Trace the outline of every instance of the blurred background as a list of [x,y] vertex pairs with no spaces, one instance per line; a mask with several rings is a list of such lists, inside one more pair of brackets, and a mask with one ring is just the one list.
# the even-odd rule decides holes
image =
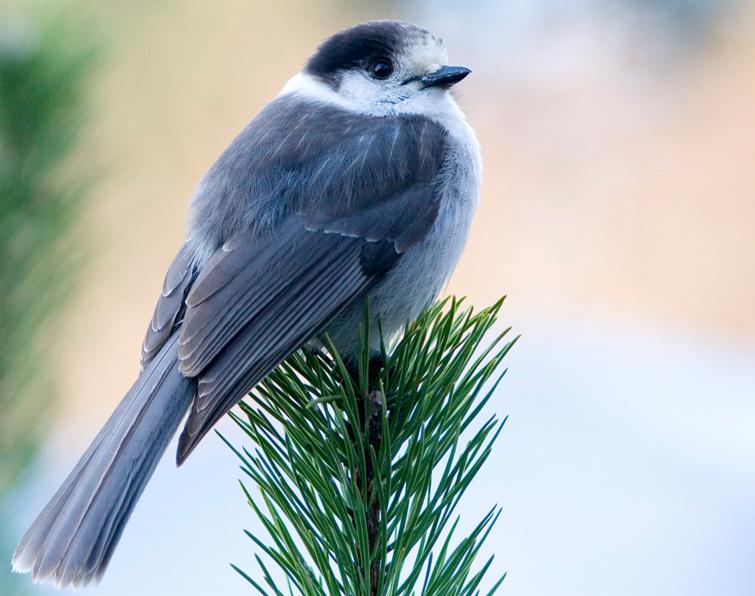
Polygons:
[[[461,506],[469,525],[496,501],[504,512],[486,548],[508,574],[502,592],[511,596],[590,595],[755,595],[755,9],[749,1],[701,0],[424,0],[389,2],[219,0],[215,2],[61,0],[54,2],[0,0],[0,466],[0,594],[52,594],[9,572],[10,551],[131,383],[138,368],[139,346],[166,268],[182,241],[187,202],[200,177],[236,133],[302,65],[317,43],[339,28],[374,17],[417,21],[444,38],[452,61],[474,69],[457,96],[481,142],[485,164],[482,201],[467,250],[447,290],[482,306],[508,293],[503,320],[525,336],[509,357],[510,372],[492,406],[510,417],[502,441]],[[101,596],[243,594],[251,590],[227,563],[253,571],[253,546],[240,529],[258,530],[238,488],[236,460],[211,436],[179,472],[166,456],[137,508],[103,582],[87,592]],[[232,440],[241,438],[226,420],[220,428]]]

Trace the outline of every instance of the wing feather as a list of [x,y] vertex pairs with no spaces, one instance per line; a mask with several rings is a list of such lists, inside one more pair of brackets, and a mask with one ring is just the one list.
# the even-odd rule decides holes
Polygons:
[[169,267],[164,282],[161,294],[155,307],[154,313],[149,325],[142,345],[140,369],[144,370],[160,351],[173,333],[185,310],[184,300],[195,277],[195,270],[189,247],[185,244],[179,251]]
[[179,364],[183,373],[190,376],[196,376],[214,359],[224,346],[254,315],[268,306],[286,287],[289,281],[305,274],[318,261],[327,257],[327,251],[331,250],[330,243],[315,243],[302,249],[302,243],[307,242],[306,233],[300,239],[299,235],[304,229],[304,224],[298,218],[292,217],[282,224],[275,236],[254,244],[256,250],[250,250],[248,246],[227,249],[222,260],[198,278],[187,298],[187,305],[192,310],[181,333]]
[[[314,249],[317,244],[324,244],[331,247],[331,256],[314,263],[306,274],[291,279],[268,307],[256,311],[251,319],[224,346],[222,351],[199,375],[198,391],[189,418],[179,441],[179,463],[183,460],[220,417],[226,413],[276,365],[310,338],[323,331],[331,320],[350,304],[359,299],[376,279],[376,275],[366,273],[362,267],[360,248],[367,244],[364,240],[329,235],[321,232],[308,232],[302,228],[301,233],[310,238],[307,244]],[[392,245],[385,245],[386,250],[393,251]]]

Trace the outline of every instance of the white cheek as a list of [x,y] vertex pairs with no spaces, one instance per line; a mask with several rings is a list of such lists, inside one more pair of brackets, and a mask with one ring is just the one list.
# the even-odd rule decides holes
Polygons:
[[348,72],[343,75],[339,86],[338,91],[342,96],[356,100],[368,100],[377,98],[379,94],[380,90],[375,83],[359,72]]
[[289,80],[284,86],[279,95],[280,96],[293,93],[306,98],[326,104],[340,107],[344,109],[358,111],[355,107],[364,102],[350,101],[340,93],[332,89],[329,85],[318,79],[306,73],[300,72]]

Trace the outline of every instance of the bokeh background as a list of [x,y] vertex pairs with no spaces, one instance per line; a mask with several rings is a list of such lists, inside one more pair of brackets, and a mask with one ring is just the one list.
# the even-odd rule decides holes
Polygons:
[[[71,111],[84,134],[49,185],[63,193],[77,187],[76,215],[66,222],[65,246],[85,255],[69,273],[77,289],[54,307],[33,339],[25,374],[46,379],[0,397],[8,403],[31,403],[39,432],[20,433],[4,406],[3,476],[14,480],[0,499],[0,540],[10,550],[134,379],[142,336],[168,264],[182,240],[187,202],[200,177],[234,135],[300,67],[317,43],[337,29],[368,18],[398,18],[419,22],[443,37],[453,61],[475,71],[458,89],[458,98],[480,138],[486,164],[482,200],[469,244],[448,290],[482,307],[505,292],[509,297],[503,320],[523,335],[492,407],[511,418],[497,450],[461,507],[470,525],[496,501],[504,511],[488,545],[498,569],[509,571],[502,593],[512,596],[755,595],[755,12],[752,3],[718,0],[419,0],[396,2],[218,0],[214,2],[87,0],[47,2],[0,2],[0,56],[36,47],[62,22],[69,32],[63,48],[98,54],[87,75],[63,77],[77,88],[72,104],[87,104],[87,119]],[[101,596],[247,594],[251,589],[227,564],[253,570],[253,548],[241,528],[258,529],[235,483],[239,475],[233,455],[211,436],[180,471],[167,456],[140,502],[104,581],[88,593]],[[0,562],[0,594],[43,594],[51,591],[10,575],[7,562]],[[57,295],[59,280],[48,274],[32,286],[37,293]],[[14,100],[0,78],[0,102],[33,102],[34,89]],[[49,263],[67,262],[59,249],[44,254]],[[15,279],[5,276],[2,295],[11,295]],[[232,440],[240,437],[226,420],[220,427]],[[3,354],[14,352],[4,323]],[[11,425],[24,441],[8,443]],[[46,222],[46,208],[33,216]]]

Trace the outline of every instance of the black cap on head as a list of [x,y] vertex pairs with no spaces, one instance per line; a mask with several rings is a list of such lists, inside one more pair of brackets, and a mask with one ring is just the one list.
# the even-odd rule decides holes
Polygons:
[[429,32],[417,26],[398,21],[372,21],[349,28],[334,35],[322,43],[306,65],[305,72],[309,73],[329,82],[336,82],[339,71],[365,67],[378,58],[391,58],[400,52],[410,39],[420,36],[430,36]]

